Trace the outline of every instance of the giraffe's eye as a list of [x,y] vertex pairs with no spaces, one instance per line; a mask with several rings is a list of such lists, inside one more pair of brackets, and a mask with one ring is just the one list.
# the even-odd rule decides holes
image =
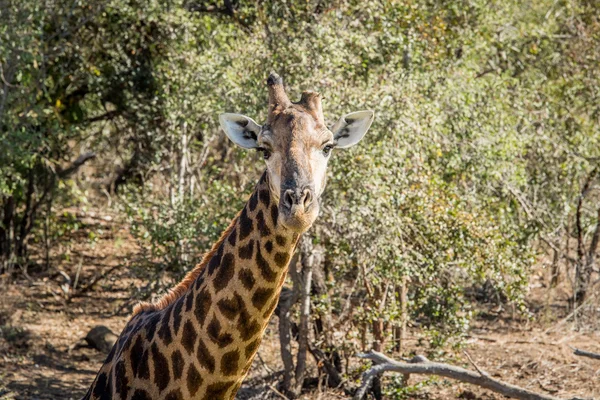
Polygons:
[[325,145],[327,146],[323,147],[322,151],[325,156],[328,156],[330,153],[333,147],[333,145]]

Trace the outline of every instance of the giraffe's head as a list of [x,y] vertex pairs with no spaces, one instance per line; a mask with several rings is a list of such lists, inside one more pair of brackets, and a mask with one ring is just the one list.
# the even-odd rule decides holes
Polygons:
[[359,142],[368,130],[373,120],[374,115],[373,111],[361,111],[348,114],[344,116],[330,128],[325,125],[320,96],[317,92],[303,92],[299,102],[294,103],[289,100],[280,77],[272,72],[267,81],[269,96],[269,108],[267,120],[262,126],[249,117],[239,114],[227,113],[220,115],[220,123],[227,136],[235,143],[244,148],[260,150],[264,154],[272,197],[278,201],[280,220],[288,228],[300,233],[306,231],[316,219],[319,211],[319,199],[325,187],[327,163],[334,148],[347,148]]

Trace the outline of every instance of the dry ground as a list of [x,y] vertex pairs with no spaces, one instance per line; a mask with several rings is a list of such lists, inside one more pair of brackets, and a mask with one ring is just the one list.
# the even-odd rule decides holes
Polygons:
[[[0,289],[0,399],[78,399],[82,397],[105,356],[94,349],[84,348],[69,350],[94,325],[103,324],[118,333],[124,325],[133,304],[130,298],[131,288],[143,288],[146,282],[132,278],[128,266],[134,262],[140,251],[128,234],[124,224],[113,215],[91,213],[79,214],[77,219],[83,224],[72,236],[72,240],[61,245],[50,256],[52,268],[47,272],[28,271],[28,279],[22,277],[9,283],[5,276]],[[579,319],[576,327],[572,319],[562,320],[569,312],[567,304],[568,292],[559,289],[551,292],[544,288],[545,271],[541,269],[533,279],[529,300],[535,317],[529,321],[521,317],[513,318],[509,310],[483,311],[473,324],[463,349],[445,349],[435,360],[471,368],[462,351],[466,350],[481,368],[499,379],[531,389],[564,398],[600,399],[600,361],[573,356],[570,346],[600,353],[599,303],[586,307],[587,319]],[[276,329],[273,321],[246,384],[238,398],[282,398],[275,391],[278,373],[282,367],[278,352]],[[427,399],[500,399],[504,397],[479,388],[438,378],[414,377],[410,380],[411,388],[404,398]],[[102,273],[112,272],[88,289],[67,300],[64,273],[73,281],[80,267],[79,288],[83,288]],[[302,397],[306,399],[345,398],[341,392],[313,390]],[[411,331],[405,353],[422,353],[428,349],[419,347],[419,331]]]

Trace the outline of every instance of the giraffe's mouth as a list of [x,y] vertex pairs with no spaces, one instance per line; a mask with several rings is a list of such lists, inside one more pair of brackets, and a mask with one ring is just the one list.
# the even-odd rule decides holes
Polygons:
[[279,215],[281,222],[285,227],[298,233],[302,233],[309,229],[317,217],[319,209],[318,202],[314,195],[315,191],[313,185],[306,183],[300,183],[295,179],[290,183],[284,184],[281,188],[279,203]]
[[279,207],[281,224],[288,229],[298,233],[302,233],[309,229],[316,219],[318,215],[319,209],[318,202],[313,202],[306,207],[299,205],[294,205],[290,207],[287,206],[280,201]]

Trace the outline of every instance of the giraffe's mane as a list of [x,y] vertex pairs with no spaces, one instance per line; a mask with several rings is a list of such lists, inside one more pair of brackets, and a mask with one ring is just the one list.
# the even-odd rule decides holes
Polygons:
[[241,212],[231,221],[230,224],[218,240],[207,253],[205,253],[200,263],[199,263],[190,271],[186,275],[181,282],[180,282],[167,293],[155,302],[141,302],[136,305],[133,310],[133,315],[134,315],[147,311],[159,311],[164,309],[181,297],[185,293],[200,274],[218,249],[221,244],[228,236],[235,226],[237,220]]

